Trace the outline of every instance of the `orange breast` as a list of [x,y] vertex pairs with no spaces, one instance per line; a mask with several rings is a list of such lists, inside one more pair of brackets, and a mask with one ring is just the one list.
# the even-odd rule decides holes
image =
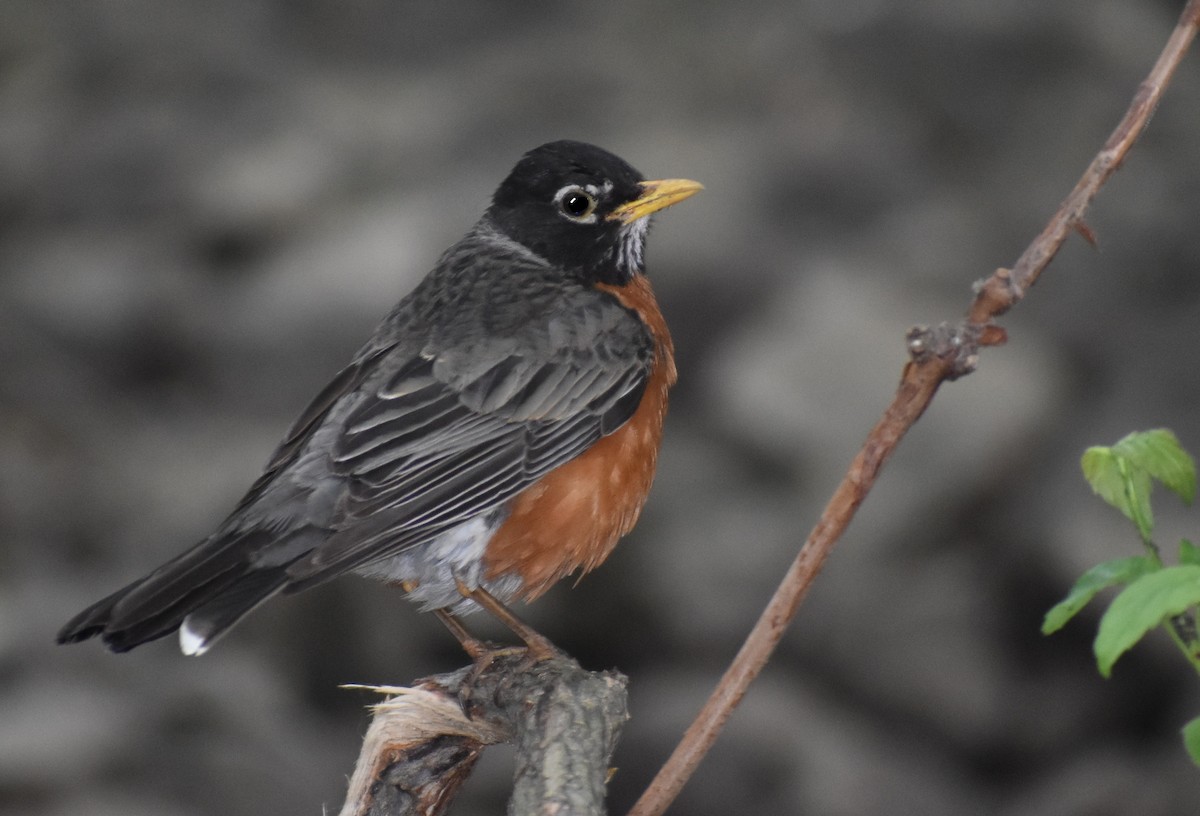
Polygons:
[[655,471],[670,387],[677,381],[672,341],[648,280],[642,274],[623,287],[598,285],[640,315],[655,341],[654,362],[643,398],[632,417],[619,430],[600,440],[581,455],[555,469],[514,498],[509,517],[489,542],[484,558],[488,578],[515,572],[523,578],[523,597],[529,601],[545,592],[553,583],[576,570],[589,571],[608,557],[619,538],[633,528],[648,494]]

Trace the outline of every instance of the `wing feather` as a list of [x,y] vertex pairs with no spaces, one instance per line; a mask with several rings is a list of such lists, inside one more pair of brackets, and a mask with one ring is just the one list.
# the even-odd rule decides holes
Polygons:
[[[570,355],[534,361],[510,354],[465,384],[446,382],[437,377],[437,358],[405,360],[399,367],[407,378],[391,376],[346,417],[332,457],[334,472],[347,483],[333,534],[311,554],[288,568],[295,590],[366,563],[385,558],[502,505],[553,468],[579,455],[597,440],[621,426],[635,411],[645,387],[651,362],[649,353],[619,356],[576,350]],[[645,331],[635,321],[625,331]]]

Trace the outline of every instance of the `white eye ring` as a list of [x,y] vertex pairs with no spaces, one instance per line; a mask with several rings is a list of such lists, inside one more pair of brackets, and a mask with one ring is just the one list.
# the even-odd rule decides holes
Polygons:
[[577,223],[595,223],[596,217],[597,196],[594,188],[586,188],[575,185],[569,185],[560,189],[555,195],[554,200],[560,213],[565,217]]

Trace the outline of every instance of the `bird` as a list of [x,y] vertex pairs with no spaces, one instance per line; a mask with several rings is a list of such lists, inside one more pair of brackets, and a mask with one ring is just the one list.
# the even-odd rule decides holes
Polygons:
[[670,390],[677,378],[672,339],[643,266],[650,216],[704,188],[689,179],[647,180],[626,161],[592,144],[561,139],[525,153],[495,191],[482,217],[387,314],[366,343],[296,419],[248,492],[212,534],[151,572],[84,609],[58,631],[59,644],[98,638],[116,653],[177,632],[182,652],[198,656],[260,604],[281,593],[294,593],[350,573],[400,586],[422,611],[435,611],[467,647],[473,643],[457,616],[485,608],[515,629],[531,647],[547,645],[507,609],[512,600],[532,601],[569,574],[588,572],[603,562],[638,519],[653,481]]

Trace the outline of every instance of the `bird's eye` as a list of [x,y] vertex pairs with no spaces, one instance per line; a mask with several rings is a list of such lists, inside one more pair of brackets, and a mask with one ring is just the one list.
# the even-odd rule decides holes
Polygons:
[[556,199],[559,207],[564,214],[574,220],[584,220],[593,214],[597,203],[594,196],[580,187],[571,186],[563,189],[557,194]]

